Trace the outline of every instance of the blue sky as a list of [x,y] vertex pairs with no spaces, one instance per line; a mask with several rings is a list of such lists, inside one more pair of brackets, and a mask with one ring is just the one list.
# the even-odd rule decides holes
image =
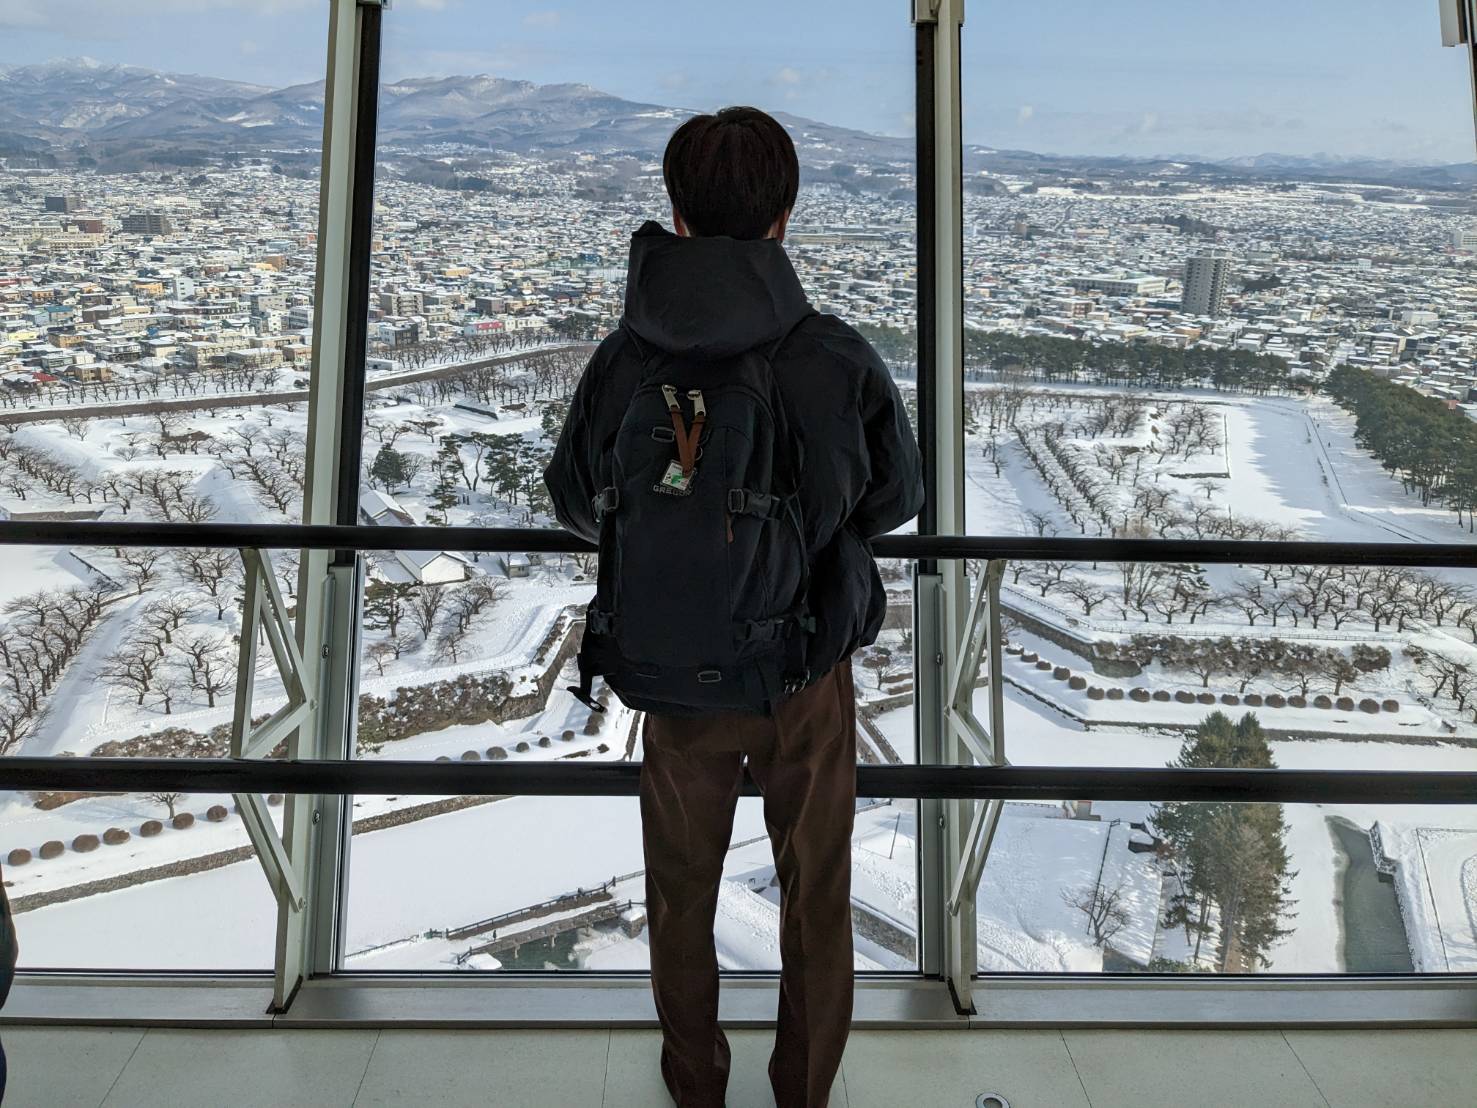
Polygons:
[[[964,40],[966,140],[1007,148],[1103,154],[1190,154],[1219,157],[1269,152],[1369,155],[1435,162],[1473,159],[1473,134],[1464,55],[1440,46],[1436,0],[1052,0],[969,0]],[[544,82],[579,81],[636,100],[698,108],[742,101],[872,131],[906,135],[912,127],[912,45],[907,0],[643,0],[398,0],[386,20],[386,74],[391,77],[483,72]],[[0,0],[0,62],[21,63],[73,55],[278,84],[314,79],[322,69],[327,0]]]

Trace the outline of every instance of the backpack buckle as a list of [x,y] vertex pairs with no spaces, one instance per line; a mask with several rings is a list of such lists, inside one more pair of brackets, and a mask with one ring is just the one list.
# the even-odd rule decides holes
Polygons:
[[741,488],[728,490],[728,509],[730,513],[754,515],[763,518],[777,518],[784,503],[781,498],[769,493],[760,493]]
[[619,507],[619,489],[612,486],[604,489],[592,499],[592,509],[597,521],[601,520],[607,513],[614,511]]
[[810,680],[810,671],[806,669],[792,675],[784,681],[783,694],[788,697],[796,694],[808,685]]

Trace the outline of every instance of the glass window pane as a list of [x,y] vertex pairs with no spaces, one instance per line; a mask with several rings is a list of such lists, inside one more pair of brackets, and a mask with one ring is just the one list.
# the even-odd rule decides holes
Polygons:
[[[668,136],[693,111],[746,102],[778,114],[798,145],[802,183],[784,245],[812,304],[853,324],[874,342],[914,414],[913,48],[906,11],[891,3],[808,7],[803,20],[826,36],[794,35],[777,49],[765,20],[796,15],[769,2],[743,9],[704,5],[678,27],[654,4],[586,5],[534,17],[502,4],[395,9],[385,21],[361,509],[364,523],[551,527],[554,523],[541,478],[589,353],[622,316],[629,237],[648,218],[672,225],[659,164]],[[359,725],[362,757],[537,760],[640,759],[639,719],[597,684],[611,712],[598,717],[565,692],[594,578],[594,557],[447,553],[419,557],[384,554],[371,557]],[[422,801],[358,800],[346,919],[345,968],[436,967],[478,945],[468,940],[408,943],[409,938],[526,910],[616,881],[609,901],[644,897],[637,804],[538,797],[424,813],[401,825],[385,811],[418,808]],[[916,965],[912,806],[885,802],[857,813],[857,910],[875,917],[857,948],[863,969]],[[882,565],[891,603],[878,648],[857,657],[860,758],[874,762],[913,761],[910,568]],[[757,801],[742,802],[720,907],[719,938],[727,968],[775,968],[773,864]],[[646,965],[640,936],[605,947],[610,920],[522,955],[572,969]],[[425,868],[415,897],[371,874],[404,861],[404,851],[446,862]],[[446,43],[498,43],[495,49],[446,50]]]
[[[5,714],[0,716],[9,753],[58,757],[229,757],[242,648],[244,579],[241,555],[234,550],[75,547],[63,551],[14,546],[5,548],[18,586],[5,606]],[[45,790],[0,794],[0,853],[27,968],[221,969],[270,968],[275,934],[275,902],[246,830],[236,796],[169,791],[123,794]],[[258,725],[287,703],[286,687],[259,629],[249,716]],[[265,552],[287,605],[296,593],[295,552]],[[259,798],[266,816],[280,830],[283,796]],[[168,922],[187,915],[193,921],[183,940]],[[74,941],[88,927],[96,930],[96,941]]]
[[[1137,21],[1126,8],[1071,4],[1067,20],[1019,5],[972,12],[964,33],[966,396],[969,531],[978,534],[1353,542],[1471,543],[1468,459],[1477,443],[1461,289],[1468,283],[1472,116],[1465,53],[1441,48],[1437,15],[1372,4],[1252,5],[1233,10],[1186,6]],[[1174,761],[1197,731],[1255,718],[1279,767],[1471,770],[1474,698],[1463,675],[1474,661],[1477,574],[1450,569],[1072,562],[1010,564],[1001,590],[1007,625],[1006,751],[1015,764],[1160,765]],[[1379,820],[1392,838],[1465,825],[1460,812],[1286,806],[1292,911],[1265,957],[1192,955],[1169,939],[1171,860],[1142,847],[1156,806],[1092,806],[1093,820],[1056,820],[1056,807],[1009,806],[982,893],[982,966],[994,969],[1145,968],[1143,941],[1152,936],[1157,967],[1312,972],[1441,968],[1418,953],[1433,936],[1415,894],[1400,901],[1412,931],[1406,964],[1384,966],[1338,917],[1354,903],[1388,916],[1393,885],[1363,882],[1371,851],[1343,854]],[[1084,915],[1069,904],[1105,865],[1122,876],[1133,919],[1121,942],[1139,945],[1123,967],[1062,922]],[[1411,76],[1397,88],[1368,76],[1393,67]],[[1049,887],[1015,888],[1026,872],[1050,874]],[[1065,859],[1034,869],[1037,850]],[[1077,935],[1059,951],[1050,936]]]
[[[27,970],[269,970],[273,963],[277,907],[231,796],[192,794],[78,794],[6,792],[1,799],[6,891],[15,915],[20,968]],[[282,797],[272,796],[269,810],[280,826]]]
[[[0,512],[6,519],[88,522],[300,522],[306,391],[311,356],[327,14],[324,5],[112,5],[60,0],[6,19],[0,73],[6,119],[0,199]],[[241,563],[237,552],[95,549],[81,544],[66,548],[6,547],[0,557],[0,754],[223,756],[232,714],[241,625]],[[0,802],[0,839],[26,967],[138,969],[265,969],[271,966],[276,907],[230,796],[8,794]],[[296,589],[296,554],[276,551],[275,567],[287,594]],[[281,682],[262,670],[257,704],[282,704]]]
[[[1109,592],[1091,621],[1062,584],[1008,595],[1006,657],[1006,754],[1015,765],[1169,765],[1327,770],[1475,770],[1473,699],[1467,676],[1472,635],[1430,611],[1419,617],[1419,594],[1443,594],[1438,573],[1309,566],[1198,566],[1208,613],[1193,623],[1169,603],[1124,620],[1117,611],[1125,588],[1167,588],[1164,581],[1190,581],[1190,567],[1093,566],[1069,566],[1065,580]],[[1461,842],[1477,841],[1477,817],[1466,808],[1407,805],[1160,805],[1063,803],[1007,805],[981,888],[981,969],[1187,972],[1446,972],[1446,954],[1435,960],[1429,951],[1465,942],[1426,910],[1432,899],[1461,905],[1468,884]],[[1286,904],[1270,915],[1252,954],[1193,942],[1239,892],[1216,875],[1243,869],[1271,888],[1273,869],[1284,878]],[[1070,957],[1025,937],[1049,934],[1065,903],[1067,919],[1093,920],[1120,906],[1130,917],[1117,944],[1076,944]],[[1082,870],[1111,868],[1125,904],[1108,904],[1095,877],[1088,901],[1080,896]],[[1046,883],[1021,877],[1035,870],[1034,851],[1054,851],[1063,861]],[[1058,567],[1031,566],[1021,577],[1044,585]],[[1247,820],[1265,840],[1247,859]],[[1128,940],[1155,951],[1152,961],[1124,951]],[[1256,588],[1277,610],[1265,616],[1251,598]],[[1070,635],[1052,621],[1077,611]],[[1376,572],[1384,583],[1377,593],[1359,585]],[[1389,861],[1392,849],[1406,852],[1404,869]],[[975,712],[987,712],[987,689],[975,698]]]

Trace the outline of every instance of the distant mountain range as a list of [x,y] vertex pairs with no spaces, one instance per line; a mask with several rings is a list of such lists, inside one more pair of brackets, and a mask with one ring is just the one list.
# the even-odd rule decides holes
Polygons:
[[[70,59],[34,65],[0,67],[0,152],[85,146],[106,151],[127,142],[170,143],[212,150],[313,147],[321,141],[324,88],[322,81],[278,89],[213,78],[160,73],[140,67],[97,63],[88,59]],[[514,151],[659,154],[675,126],[693,110],[633,102],[578,84],[543,85],[482,75],[407,79],[382,86],[379,129],[381,142],[421,146],[444,143]],[[913,140],[883,137],[776,112],[794,134],[801,157],[811,164],[844,161],[867,164],[913,161]]]
[[[207,77],[170,74],[82,58],[0,68],[0,153],[72,160],[85,157],[112,169],[158,163],[188,165],[231,151],[298,151],[301,161],[322,140],[323,82],[276,88]],[[692,110],[630,101],[581,84],[543,85],[482,75],[407,79],[382,86],[379,127],[381,143],[419,149],[438,143],[517,152],[625,154],[643,158],[659,156],[674,126]],[[1384,160],[1269,154],[1215,161],[1197,157],[1125,158],[1050,155],[973,146],[966,148],[966,168],[1060,180],[1077,177],[1236,178],[1320,178],[1398,184],[1418,188],[1461,188],[1477,183],[1477,164],[1415,166]],[[900,167],[912,165],[914,140],[878,135],[776,112],[792,133],[803,164],[814,170],[838,163]]]

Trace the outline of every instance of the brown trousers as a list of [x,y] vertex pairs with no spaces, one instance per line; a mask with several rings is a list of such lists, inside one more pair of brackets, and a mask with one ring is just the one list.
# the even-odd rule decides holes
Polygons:
[[717,1021],[719,981],[713,933],[718,890],[747,758],[748,770],[763,793],[764,814],[781,890],[780,941],[782,964],[776,1039],[768,1072],[779,1108],[825,1108],[849,1032],[854,988],[850,897],[851,843],[855,806],[855,698],[849,657],[824,677],[780,704],[773,718],[728,713],[696,718],[646,716],[641,793],[652,982],[663,1035],[662,1074],[680,1108],[722,1108],[730,1064],[730,1047]]

